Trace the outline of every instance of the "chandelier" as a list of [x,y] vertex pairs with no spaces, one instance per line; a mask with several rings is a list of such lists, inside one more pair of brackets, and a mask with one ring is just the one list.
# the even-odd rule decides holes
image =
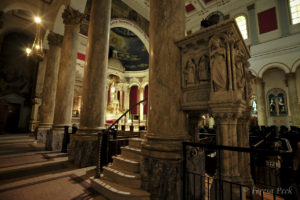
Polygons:
[[41,22],[41,18],[40,17],[36,17],[35,16],[34,21],[36,25],[36,31],[35,38],[33,44],[31,48],[26,48],[26,50],[27,56],[28,56],[32,55],[37,57],[41,59],[44,57],[44,54],[42,40]]

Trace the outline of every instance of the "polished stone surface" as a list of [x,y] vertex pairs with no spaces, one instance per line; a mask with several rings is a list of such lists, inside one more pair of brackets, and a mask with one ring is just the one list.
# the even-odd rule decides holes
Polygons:
[[72,135],[71,138],[69,149],[69,160],[73,162],[75,166],[80,167],[84,167],[88,166],[95,165],[97,164],[97,160],[98,138],[97,136],[82,136]]
[[48,37],[49,45],[49,50],[47,56],[48,57],[45,75],[43,93],[42,104],[40,110],[40,124],[52,124],[53,122],[54,117],[55,101],[57,85],[58,80],[59,64],[61,52],[61,47],[60,47],[62,42],[63,36],[57,34],[53,32],[51,32]]
[[55,105],[54,122],[54,126],[58,126],[71,125],[71,119],[73,102],[74,90],[75,79],[76,65],[77,54],[78,48],[78,35],[79,31],[80,15],[75,11],[69,7],[65,10],[64,15],[65,31],[61,51],[60,63],[59,67],[57,87]]
[[[182,95],[181,86],[180,60],[181,61],[179,48],[175,45],[175,41],[183,37],[185,31],[184,2],[180,0],[174,0],[171,4],[166,0],[154,0],[150,2],[150,56],[149,79],[149,96],[148,103],[149,107],[148,114],[148,129],[145,142],[142,145],[143,162],[141,168],[142,174],[143,188],[150,192],[152,199],[177,199],[181,198],[181,180],[180,176],[182,152],[182,141],[187,139],[187,131],[186,116],[180,108],[180,100]],[[159,189],[160,185],[167,190],[165,192]],[[167,175],[165,179],[161,178],[162,174]]]
[[92,4],[88,36],[87,55],[87,62],[85,68],[83,85],[82,104],[80,121],[79,132],[83,134],[87,131],[83,130],[88,128],[90,133],[94,128],[96,132],[105,128],[105,119],[106,93],[104,93],[107,83],[108,54],[109,42],[110,23],[111,9],[111,0],[104,0],[102,1],[93,1]]

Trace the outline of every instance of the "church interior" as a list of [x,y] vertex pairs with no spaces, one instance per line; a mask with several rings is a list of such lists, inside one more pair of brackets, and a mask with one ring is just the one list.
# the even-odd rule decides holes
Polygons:
[[206,199],[210,200],[229,199],[300,199],[300,0],[94,0],[1,0],[0,5],[0,199],[116,199],[168,199],[172,200]]

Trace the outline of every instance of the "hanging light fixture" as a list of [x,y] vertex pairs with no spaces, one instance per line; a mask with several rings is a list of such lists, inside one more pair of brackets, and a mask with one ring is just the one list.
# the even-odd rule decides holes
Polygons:
[[39,58],[43,58],[44,56],[43,46],[42,41],[41,24],[41,18],[37,16],[38,17],[34,17],[34,21],[36,25],[36,32],[34,41],[32,46],[30,50],[30,48],[26,48],[26,50],[27,56],[31,55],[36,56]]

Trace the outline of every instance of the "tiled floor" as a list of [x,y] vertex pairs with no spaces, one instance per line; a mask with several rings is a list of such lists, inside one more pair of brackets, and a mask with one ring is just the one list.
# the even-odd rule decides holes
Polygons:
[[106,199],[90,187],[88,178],[94,175],[94,167],[83,168],[79,169],[75,168],[72,164],[67,161],[67,156],[65,153],[45,151],[43,145],[35,143],[34,139],[27,134],[13,134],[9,135],[0,135],[0,200],[33,200],[37,199],[42,200],[82,200],[93,199],[102,200]]

